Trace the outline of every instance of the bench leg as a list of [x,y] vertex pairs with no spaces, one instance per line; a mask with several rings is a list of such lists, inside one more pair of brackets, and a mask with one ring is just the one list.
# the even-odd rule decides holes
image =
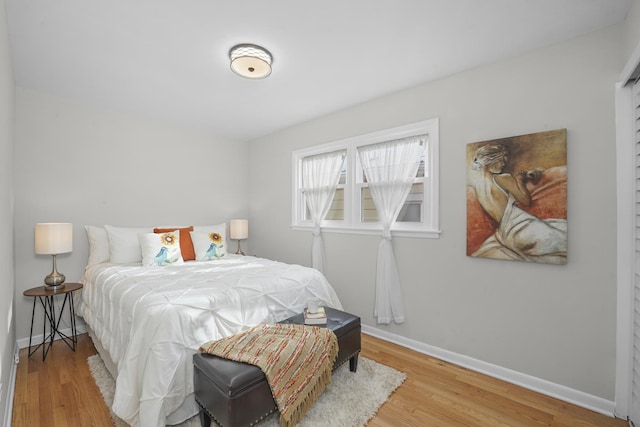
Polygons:
[[211,419],[202,408],[199,412],[200,422],[202,427],[210,427],[211,425]]
[[356,353],[355,355],[350,358],[349,363],[350,371],[352,372],[356,372],[357,370],[357,366],[359,353]]

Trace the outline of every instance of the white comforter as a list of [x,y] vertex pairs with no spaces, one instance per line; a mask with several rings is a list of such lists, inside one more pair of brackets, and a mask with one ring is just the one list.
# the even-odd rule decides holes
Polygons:
[[[138,265],[124,265],[102,264],[88,267],[82,280],[84,287],[77,303],[77,312],[93,330],[96,336],[117,366],[116,390],[112,409],[120,417],[133,426],[164,426],[168,417],[188,399],[193,400],[193,373],[192,356],[203,342],[231,335],[256,324],[277,322],[302,311],[309,297],[318,297],[328,306],[341,309],[341,304],[335,292],[321,273],[314,269],[257,258],[232,256],[226,259],[207,262],[189,262],[179,266],[145,267]],[[196,414],[196,406],[192,405],[191,416]]]

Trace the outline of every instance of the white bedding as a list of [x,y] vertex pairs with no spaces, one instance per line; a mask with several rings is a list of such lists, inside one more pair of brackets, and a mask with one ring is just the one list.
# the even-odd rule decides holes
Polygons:
[[[189,262],[179,266],[145,267],[138,265],[99,264],[88,267],[82,280],[84,287],[78,298],[77,312],[90,327],[117,367],[116,390],[112,409],[120,417],[133,426],[165,426],[169,416],[181,406],[189,408],[187,417],[196,414],[196,404],[182,405],[193,400],[193,375],[192,356],[203,342],[228,336],[260,323],[275,323],[302,311],[309,297],[319,297],[326,306],[342,309],[341,304],[335,292],[321,273],[314,269],[257,258],[231,256],[225,259],[207,262]],[[183,419],[169,419],[174,423],[182,421]]]

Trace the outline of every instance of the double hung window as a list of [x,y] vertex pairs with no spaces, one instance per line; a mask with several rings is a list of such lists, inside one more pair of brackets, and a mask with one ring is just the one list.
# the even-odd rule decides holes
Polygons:
[[320,226],[324,232],[337,232],[367,234],[379,234],[383,227],[370,192],[369,186],[358,155],[358,148],[383,142],[388,142],[408,138],[417,138],[420,142],[419,160],[420,164],[409,193],[396,219],[391,226],[391,235],[434,238],[439,237],[438,222],[438,118],[425,121],[298,150],[293,152],[292,223],[294,229],[307,230],[314,228],[306,202],[302,179],[302,164],[304,159],[310,156],[337,151],[344,151],[345,158],[331,206]]

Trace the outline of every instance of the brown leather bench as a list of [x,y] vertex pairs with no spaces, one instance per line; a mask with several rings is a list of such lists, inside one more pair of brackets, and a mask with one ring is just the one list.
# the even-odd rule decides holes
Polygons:
[[[195,399],[200,408],[200,419],[202,427],[210,427],[212,419],[222,427],[236,427],[253,425],[277,410],[271,391],[263,372],[255,366],[222,358],[205,353],[198,353],[193,356],[194,368],[194,389]],[[326,307],[327,325],[338,337],[339,352],[334,365],[334,370],[348,360],[351,372],[356,372],[358,357],[361,347],[361,325],[359,317],[342,311]],[[303,313],[292,317],[278,323],[304,324]]]

